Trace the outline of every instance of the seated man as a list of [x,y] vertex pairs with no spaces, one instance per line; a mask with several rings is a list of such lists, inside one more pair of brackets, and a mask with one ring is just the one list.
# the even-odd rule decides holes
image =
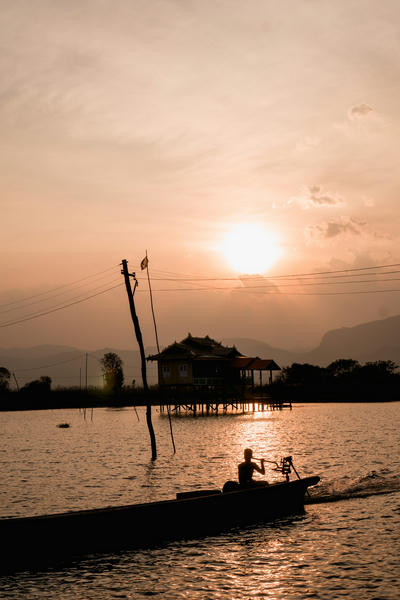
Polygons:
[[260,459],[261,467],[252,461],[253,454],[252,449],[248,448],[244,450],[244,461],[238,465],[238,473],[240,486],[244,487],[248,487],[260,485],[268,485],[268,482],[264,481],[253,481],[253,472],[256,471],[263,475],[265,474],[264,459]]

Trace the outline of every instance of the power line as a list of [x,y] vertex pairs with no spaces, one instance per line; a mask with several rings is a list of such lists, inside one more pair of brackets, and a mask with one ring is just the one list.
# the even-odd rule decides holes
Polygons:
[[[67,302],[71,302],[75,300],[81,299],[82,295],[83,294],[79,294],[79,295],[68,299],[66,298],[61,304],[57,304],[54,306],[46,307],[45,311],[46,310],[52,310],[64,305]],[[102,289],[101,288],[106,284],[102,284],[102,286],[97,286],[94,288],[88,290],[85,292],[95,292]],[[30,314],[25,315],[25,318],[30,317],[32,317],[39,313],[35,312]],[[20,318],[24,318],[23,316],[19,317],[14,317],[9,320],[11,321],[17,320]],[[113,283],[119,280],[120,279],[114,279],[114,280],[109,282],[109,283]],[[44,308],[43,306],[43,310],[38,312],[43,312]],[[83,297],[86,298],[86,296]],[[6,323],[8,322],[7,320]]]
[[[316,277],[320,279],[339,279],[351,277],[362,277],[366,274],[364,273],[358,273],[335,275],[314,275],[284,276],[285,275],[275,277],[255,275],[256,276],[243,276],[232,278],[191,278],[193,279],[185,278],[161,278],[153,277],[153,281],[158,281],[186,283],[194,283],[202,281],[266,281],[274,281],[279,279],[300,281],[304,280],[306,281]],[[399,269],[396,270],[371,273],[368,275],[373,275],[377,277],[400,273]],[[143,281],[146,279],[138,277],[139,280]]]
[[113,270],[120,266],[118,264],[104,270],[68,283],[66,283],[46,291],[31,295],[22,299],[9,302],[8,303],[0,304],[0,307],[9,306],[13,304],[17,304],[37,297],[43,296],[52,292],[81,282],[94,277]]
[[393,264],[382,265],[378,265],[367,267],[355,268],[338,270],[330,271],[324,271],[312,273],[305,273],[285,275],[279,275],[273,278],[304,276],[302,275],[319,275],[339,273],[353,272],[370,270],[382,268],[386,268],[399,267],[400,263],[395,263]]
[[[205,288],[175,288],[155,289],[154,292],[176,292],[211,291],[215,290],[220,291],[245,292],[249,290],[264,289],[269,286],[248,286],[244,287],[213,287]],[[287,295],[328,295],[345,294],[349,295],[358,294],[391,292],[399,292],[400,289],[388,289],[384,290],[370,290],[358,291],[330,292],[310,292],[306,293],[296,292],[287,292],[281,293],[280,290],[268,292],[269,295],[274,294],[282,296]],[[136,290],[143,293],[146,290]]]
[[[379,269],[383,269],[395,267],[400,267],[400,263],[393,263],[395,264],[381,265],[366,267],[328,271],[323,271],[311,273],[303,273],[280,275],[265,276],[261,275],[229,277],[213,277],[195,277],[179,276],[178,273],[176,278],[169,278],[153,277],[152,280],[163,281],[195,282],[202,281],[232,281],[255,280],[259,279],[263,280],[268,279],[268,280],[298,278],[304,277],[327,276],[336,275],[336,277],[346,277],[345,273],[352,273],[352,276],[362,276],[363,272],[358,274],[355,272]],[[400,272],[399,270],[398,270],[388,272],[376,273],[373,274],[378,276]]]
[[[372,279],[362,280],[355,281],[355,280],[337,282],[335,281],[320,281],[310,282],[306,279],[307,283],[301,283],[302,286],[329,285],[343,285],[350,284],[373,283],[382,283],[390,281],[400,281],[400,278],[389,278],[385,279],[377,280]],[[268,284],[264,285],[249,286],[247,285],[242,288],[209,288],[212,289],[245,289],[272,288],[278,287],[274,284]],[[287,283],[279,284],[279,288],[286,287],[291,287],[301,285],[297,282],[293,283]]]
[[[45,303],[52,299],[63,295],[66,293],[70,293],[76,290],[67,290],[66,292],[62,292],[55,294],[43,299],[35,300],[24,305],[18,306],[13,308],[9,308],[4,310],[0,310],[0,314],[4,314],[10,312],[18,311],[27,308],[36,304],[44,302]],[[115,278],[91,289],[85,289],[86,293],[98,290],[101,287],[105,285],[109,285],[119,280],[119,278]],[[79,298],[83,294],[79,294],[79,295],[72,298],[66,299],[65,298],[64,302],[72,300]],[[84,286],[77,286],[80,288]]]
[[70,359],[51,364],[28,368],[18,369],[14,369],[14,372],[18,372],[18,373],[35,370],[45,369],[54,367],[60,365],[65,364],[84,358],[85,355],[80,355],[80,356]]
[[[391,281],[399,281],[400,278],[396,278],[356,280],[352,279],[344,281],[309,281],[311,279],[301,280],[305,277],[325,276],[325,279],[336,279],[350,277],[359,277],[365,273],[357,273],[379,269],[386,269],[400,266],[400,263],[331,271],[323,271],[316,273],[306,273],[286,275],[279,275],[267,278],[259,276],[253,277],[227,278],[197,278],[175,279],[157,279],[161,281],[175,281],[193,283],[201,281],[234,281],[239,283],[243,281],[273,281],[277,279],[286,279],[285,283],[280,283],[277,290],[277,285],[269,283],[264,285],[259,284],[254,286],[248,285],[241,287],[223,287],[213,286],[155,289],[154,292],[179,292],[202,291],[224,291],[262,293],[255,291],[261,289],[271,289],[267,294],[286,295],[349,295],[383,293],[395,293],[400,291],[399,289],[380,289],[316,292],[281,292],[279,288],[298,286],[333,285],[350,284],[379,283],[379,284]],[[0,329],[32,320],[64,309],[83,302],[124,285],[120,283],[82,298],[78,296],[46,310],[33,313],[24,317],[11,319],[0,324]],[[75,284],[110,271],[116,267],[112,267],[89,276],[46,292],[25,298],[25,300],[39,297],[67,286]],[[394,270],[370,274],[378,277],[399,273],[399,270]],[[287,282],[291,279],[295,279],[294,283]],[[138,289],[137,292],[145,292],[145,290]],[[8,306],[13,303],[9,303],[1,306]]]
[[47,315],[80,303],[88,300],[92,298],[103,294],[109,291],[117,288],[122,286],[123,284],[121,283],[91,295],[84,298],[46,311],[17,320],[12,321],[0,324],[0,328],[11,326]]
[[[267,294],[286,295],[300,295],[311,296],[334,295],[351,295],[368,294],[385,293],[400,292],[400,289],[386,289],[384,290],[374,290],[354,291],[332,292],[285,292],[285,294],[281,294],[278,292],[270,292]],[[261,292],[252,292],[255,293],[263,293]],[[240,290],[234,290],[237,291],[242,291]]]

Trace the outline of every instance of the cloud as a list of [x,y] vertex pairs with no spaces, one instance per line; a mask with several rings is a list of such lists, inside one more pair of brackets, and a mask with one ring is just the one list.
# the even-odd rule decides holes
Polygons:
[[324,223],[307,227],[306,230],[306,237],[310,243],[312,242],[330,239],[340,236],[347,235],[357,236],[363,233],[366,223],[353,218],[341,217],[340,219],[330,220]]
[[341,199],[336,195],[332,193],[328,192],[324,192],[320,186],[315,185],[309,187],[309,200],[315,205],[332,205],[340,203]]
[[303,192],[300,196],[292,198],[289,202],[289,204],[296,203],[304,209],[308,209],[313,207],[330,206],[334,206],[343,203],[343,199],[336,193],[325,189],[321,186],[317,185],[311,185],[306,187],[305,187]]
[[333,128],[344,134],[351,139],[360,139],[361,143],[365,143],[365,137],[370,144],[371,135],[379,134],[383,128],[388,125],[383,116],[369,105],[365,103],[361,103],[359,104],[353,105],[348,108],[346,117],[343,121],[333,123]]
[[349,233],[357,235],[361,234],[360,225],[363,225],[352,220],[347,223],[343,223],[331,221],[326,224],[325,233],[325,238],[330,238],[335,237],[344,233]]
[[368,105],[369,104],[362,103],[360,104],[351,106],[348,110],[348,116],[350,120],[359,119],[361,119],[369,116],[372,111],[373,113],[373,108]]

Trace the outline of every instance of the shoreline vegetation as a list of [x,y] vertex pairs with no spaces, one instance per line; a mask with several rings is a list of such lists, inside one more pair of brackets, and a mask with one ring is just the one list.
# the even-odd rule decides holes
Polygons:
[[283,368],[279,376],[269,387],[269,392],[276,401],[306,402],[383,402],[400,400],[400,375],[397,364],[390,360],[383,360],[361,364],[357,361],[352,359],[338,359],[326,367],[295,363],[288,367]]
[[289,403],[356,402],[384,402],[400,400],[400,375],[397,371],[399,367],[392,361],[379,361],[361,364],[351,359],[338,359],[326,367],[307,364],[294,363],[290,366],[283,368],[278,377],[269,385],[252,387],[249,380],[244,380],[242,385],[229,389],[216,387],[202,390],[191,390],[187,388],[163,389],[157,385],[151,386],[147,392],[142,387],[125,386],[118,390],[103,389],[91,387],[87,389],[60,387],[52,389],[50,377],[46,376],[31,382],[19,390],[10,390],[6,376],[0,386],[0,411],[80,408],[145,406],[150,398],[151,406],[161,406],[193,403],[234,404],[273,404],[277,406]]

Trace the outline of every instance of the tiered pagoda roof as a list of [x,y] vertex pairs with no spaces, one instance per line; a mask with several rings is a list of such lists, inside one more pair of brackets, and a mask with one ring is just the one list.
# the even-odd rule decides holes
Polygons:
[[227,347],[216,341],[208,336],[204,337],[194,337],[189,333],[187,337],[180,342],[175,342],[167,347],[159,353],[154,355],[148,356],[148,360],[189,359],[193,360],[210,359],[232,359],[243,356],[235,347]]

